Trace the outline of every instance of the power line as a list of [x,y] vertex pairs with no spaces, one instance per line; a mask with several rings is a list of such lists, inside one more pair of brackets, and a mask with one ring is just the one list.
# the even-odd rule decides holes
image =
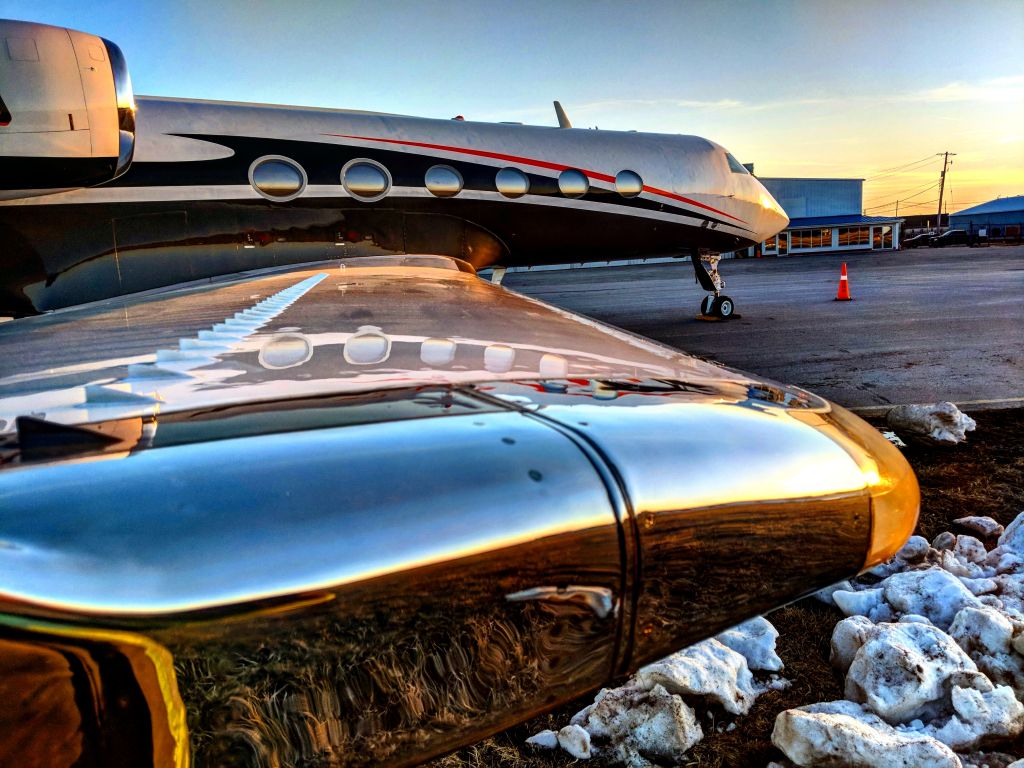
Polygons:
[[[886,178],[903,173],[907,173],[911,170],[916,170],[921,167],[927,164],[935,161],[934,156],[926,159],[917,161],[898,168],[889,172],[885,172],[866,178],[865,182],[875,181],[879,179]],[[911,168],[916,165],[918,168]]]
[[881,169],[878,173],[871,177],[866,178],[865,181],[869,181],[880,176],[881,175],[900,170],[918,164],[933,160],[934,155],[930,155],[925,158],[904,165],[883,169]]
[[939,186],[939,182],[935,182],[916,193],[907,197],[903,197],[889,201],[886,203],[864,207],[863,210],[865,211],[889,207],[902,203],[906,200],[910,200],[934,188]]
[[928,183],[920,187],[916,187],[911,189],[893,193],[889,193],[872,198],[867,201],[868,202],[879,199],[881,197],[888,196],[888,194],[896,195],[896,199],[902,200],[905,199],[911,199],[902,197],[906,192],[914,192],[918,190],[922,191],[922,192],[935,187],[938,186],[938,182]]

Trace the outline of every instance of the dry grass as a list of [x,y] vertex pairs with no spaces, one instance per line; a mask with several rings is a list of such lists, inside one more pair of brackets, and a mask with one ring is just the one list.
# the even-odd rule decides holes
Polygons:
[[[966,444],[946,449],[912,445],[903,452],[917,473],[922,491],[922,512],[917,532],[929,539],[950,528],[954,518],[970,515],[988,515],[1006,525],[1024,509],[1024,409],[972,413],[979,425]],[[818,701],[842,698],[842,682],[828,663],[831,630],[843,614],[813,599],[807,599],[769,615],[780,634],[778,652],[786,664],[785,676],[793,682],[789,690],[770,692],[760,697],[749,714],[738,719],[735,731],[710,734],[690,752],[689,766],[717,768],[764,765],[783,756],[771,745],[770,736],[776,715],[786,709]],[[571,765],[604,766],[598,759],[582,764],[565,754],[536,751],[523,744],[529,735],[545,728],[557,728],[567,723],[572,715],[591,701],[586,698],[429,764],[434,768],[464,768],[483,766],[502,768],[558,768]],[[880,427],[881,420],[871,420]]]

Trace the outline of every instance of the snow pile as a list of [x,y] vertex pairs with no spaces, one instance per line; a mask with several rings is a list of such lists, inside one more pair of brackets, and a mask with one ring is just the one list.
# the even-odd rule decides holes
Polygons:
[[894,430],[900,430],[922,441],[948,445],[952,445],[962,442],[966,439],[966,432],[975,430],[976,422],[964,414],[950,401],[926,405],[907,405],[894,407],[887,413],[886,422]]
[[1005,530],[991,518],[971,517],[956,520],[957,526],[978,535],[942,533],[930,544],[920,536],[912,537],[894,558],[854,582],[843,582],[818,596],[833,603],[850,617],[837,624],[832,637],[832,664],[845,674],[845,701],[815,704],[780,713],[771,739],[795,764],[861,766],[918,765],[937,766],[1008,765],[1012,758],[994,753],[992,758],[980,751],[1012,741],[1024,733],[1024,572],[1024,512]]
[[[748,713],[758,695],[768,690],[784,688],[789,684],[777,675],[784,667],[775,650],[778,633],[766,619],[758,617],[643,668],[623,686],[613,689],[603,689],[591,704],[573,717],[569,725],[557,732],[545,730],[527,739],[527,743],[542,748],[560,747],[578,759],[599,755],[611,762],[640,768],[659,763],[678,763],[684,760],[686,752],[705,736],[694,709],[685,700],[701,699],[706,706],[736,716]],[[755,679],[752,669],[761,673],[760,680]]]

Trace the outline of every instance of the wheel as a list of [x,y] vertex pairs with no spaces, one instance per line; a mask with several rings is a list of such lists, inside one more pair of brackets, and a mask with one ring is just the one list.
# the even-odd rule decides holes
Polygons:
[[716,301],[716,297],[712,295],[707,295],[702,301],[700,307],[701,314],[709,316],[713,315],[715,312],[714,306]]
[[712,308],[711,314],[724,318],[728,318],[732,316],[735,309],[733,301],[729,296],[721,296],[716,298]]

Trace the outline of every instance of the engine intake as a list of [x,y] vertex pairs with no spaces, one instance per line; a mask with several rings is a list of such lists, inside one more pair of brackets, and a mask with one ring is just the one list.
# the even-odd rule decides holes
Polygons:
[[0,169],[0,200],[45,194],[104,183],[124,173],[131,163],[135,140],[135,108],[131,82],[123,54],[114,43],[96,36],[63,28],[27,22],[0,20]]

